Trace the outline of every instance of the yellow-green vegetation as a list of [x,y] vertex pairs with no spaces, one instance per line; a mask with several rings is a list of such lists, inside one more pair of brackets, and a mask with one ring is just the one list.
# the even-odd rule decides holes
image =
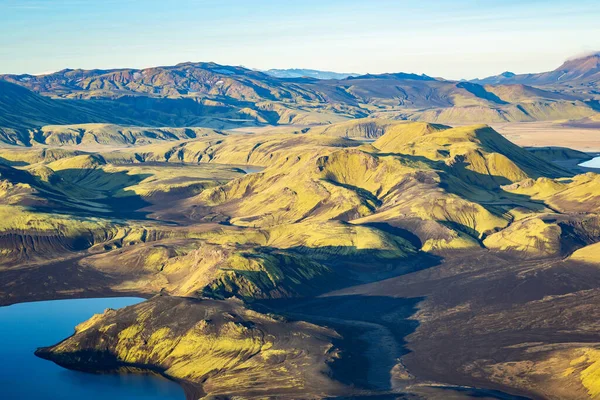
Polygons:
[[0,236],[2,240],[0,246],[0,267],[7,267],[16,266],[24,262],[31,262],[43,260],[50,260],[66,253],[85,250],[97,243],[111,239],[118,230],[113,222],[105,219],[67,216],[58,214],[33,212],[23,207],[12,205],[0,205]]
[[[6,228],[0,228],[6,265],[22,265],[32,261],[65,260],[69,266],[51,265],[47,269],[77,271],[77,279],[94,278],[93,291],[163,296],[123,311],[109,311],[78,326],[75,336],[40,354],[66,366],[96,370],[144,366],[180,380],[200,385],[207,395],[224,396],[263,392],[318,397],[333,388],[326,362],[339,356],[328,335],[307,324],[284,322],[250,311],[247,307],[288,307],[286,299],[319,296],[308,301],[337,301],[325,294],[367,291],[373,304],[383,298],[430,296],[415,315],[424,325],[440,323],[488,305],[469,300],[468,293],[487,290],[507,304],[525,297],[531,306],[546,301],[545,292],[515,290],[519,282],[539,273],[557,281],[565,270],[595,270],[580,263],[598,264],[596,243],[600,237],[600,218],[596,211],[598,174],[573,175],[549,161],[569,152],[552,150],[537,156],[509,142],[489,127],[483,125],[452,127],[422,122],[364,119],[317,127],[265,130],[255,134],[235,133],[88,153],[72,152],[7,151],[0,172],[0,218],[4,216]],[[314,315],[291,308],[291,316],[344,325],[344,329],[366,329],[363,339],[382,334],[371,320],[342,322],[334,315]],[[488,260],[498,269],[490,273],[505,277],[487,286],[467,286],[487,277]],[[437,296],[438,287],[454,289],[464,284],[470,289],[453,297]],[[479,332],[490,327],[476,318],[465,325]],[[327,340],[307,350],[306,341],[321,333]],[[61,293],[73,293],[70,276],[65,276]],[[405,335],[404,327],[389,326],[392,335]],[[440,336],[453,327],[451,323],[446,328],[429,331]],[[591,369],[582,384],[591,391]],[[243,111],[254,118],[267,118],[250,109]],[[464,92],[453,100],[468,105]],[[584,280],[577,276],[564,286],[575,285]],[[350,138],[377,138],[372,144]],[[34,243],[24,251],[19,250],[18,243]],[[392,324],[391,313],[377,321]],[[418,271],[439,260],[441,266]],[[565,293],[562,285],[549,298]],[[50,278],[42,284],[54,288]],[[401,270],[412,274],[400,278]]]
[[173,239],[149,243],[143,246],[134,246],[85,258],[81,263],[115,276],[120,275],[125,278],[124,282],[113,289],[127,291],[135,290],[151,293],[162,291],[181,296],[207,296],[221,298],[236,296],[247,300],[305,295],[321,290],[328,285],[327,280],[332,274],[331,269],[300,254],[267,248],[238,247],[234,243],[217,245],[201,240],[177,240]]
[[304,221],[322,221],[334,219],[352,220],[373,216],[361,222],[387,221],[402,216],[445,221],[461,224],[480,233],[507,224],[501,217],[493,215],[477,203],[471,202],[444,190],[440,173],[426,160],[400,155],[383,155],[371,154],[358,150],[329,151],[307,158],[297,157],[267,169],[262,173],[235,180],[224,186],[202,192],[198,199],[206,204],[232,216],[231,224],[242,226],[265,227]]
[[424,157],[431,160],[443,160],[460,178],[473,181],[477,184],[484,184],[491,188],[502,182],[514,182],[529,177],[547,176],[557,177],[566,172],[511,143],[488,126],[470,126],[448,129],[443,129],[430,125],[420,125],[416,131],[411,130],[407,133],[401,132],[395,135],[386,135],[373,144],[383,152],[398,153]]
[[0,148],[0,164],[5,164],[13,166],[23,166],[45,162],[52,162],[64,158],[71,157],[85,153],[81,151],[62,148],[9,148]]
[[[9,293],[9,302],[35,294],[39,297],[122,293],[161,297],[125,310],[110,310],[79,325],[74,336],[39,354],[66,366],[96,371],[146,367],[202,389],[188,396],[318,398],[339,395],[336,380],[350,376],[353,384],[387,389],[390,366],[393,389],[399,376],[403,386],[426,370],[426,380],[496,388],[536,398],[600,398],[596,314],[600,227],[598,174],[573,175],[575,161],[589,156],[560,147],[527,150],[512,144],[487,125],[452,127],[435,123],[375,118],[346,119],[352,115],[478,122],[554,118],[560,115],[585,116],[590,107],[563,96],[526,87],[478,87],[465,83],[427,83],[413,78],[404,98],[389,76],[373,90],[354,78],[315,99],[308,93],[275,92],[265,101],[264,87],[249,90],[230,79],[196,104],[202,108],[227,108],[227,96],[243,99],[227,116],[263,123],[324,123],[317,126],[248,127],[243,131],[216,132],[160,131],[96,125],[33,129],[41,143],[68,143],[69,148],[0,149],[0,218],[7,220],[0,229],[2,268],[8,279],[2,293]],[[360,99],[354,106],[338,103],[320,109],[314,102],[344,97]],[[343,338],[330,331],[292,320],[303,319],[338,328]],[[191,100],[193,94],[168,91],[163,93],[174,101]],[[427,100],[413,94],[428,85],[439,85]],[[249,309],[285,312],[287,319],[255,313]],[[412,352],[403,357],[401,338],[405,336]],[[100,82],[91,82],[97,94],[107,93]],[[150,93],[151,87],[142,85],[126,89]],[[27,144],[27,134],[13,132],[21,141]],[[358,394],[344,387],[341,395]],[[349,362],[343,351],[349,340]],[[423,102],[437,103],[433,110]]]
[[[414,252],[414,246],[401,237],[372,228],[370,224],[385,224],[416,234],[424,251],[481,247],[478,241],[485,238],[489,248],[529,252],[544,242],[553,242],[551,231],[534,228],[534,222],[516,224],[502,232],[513,220],[526,219],[537,211],[542,201],[555,208],[555,198],[566,186],[587,188],[595,182],[595,174],[574,177],[573,182],[555,179],[564,171],[512,144],[487,126],[450,127],[419,122],[362,119],[295,133],[238,134],[221,137],[209,136],[175,144],[163,143],[95,154],[49,153],[8,153],[13,163],[22,162],[37,182],[4,184],[6,204],[21,204],[23,197],[43,197],[45,189],[58,190],[68,200],[64,204],[86,211],[110,213],[122,198],[130,208],[151,205],[154,218],[191,222],[223,221],[246,229],[219,234],[211,233],[202,239],[223,245],[265,246],[283,250],[308,251],[312,257],[358,254],[383,258],[406,257]],[[523,227],[524,237],[510,244],[499,238]],[[261,172],[246,175],[239,169],[230,165],[249,165],[265,167]],[[363,145],[343,137],[380,137],[371,145]],[[539,254],[556,254],[556,246],[548,244]],[[177,212],[162,202],[174,200],[178,202]],[[581,199],[589,202],[582,189]]]
[[87,172],[87,170],[96,168],[106,164],[106,162],[101,156],[92,154],[86,154],[84,155],[79,155],[72,157],[59,159],[59,160],[47,164],[47,167],[55,171],[70,170],[82,170],[77,172],[83,173]]
[[[109,165],[100,156],[81,155],[55,161],[47,165],[40,164],[31,167],[26,171],[0,165],[0,233],[4,239],[2,243],[2,265],[15,265],[25,262],[48,260],[88,249],[94,252],[172,237],[189,237],[191,232],[158,226],[154,223],[138,223],[110,218],[112,203],[103,203],[112,196],[119,197],[136,196],[160,200],[159,193],[174,197],[197,194],[204,186],[213,186],[242,173],[236,168],[217,166],[191,166],[185,174],[179,174],[182,168],[149,166],[144,172],[142,166],[131,166],[132,170]],[[119,200],[116,204],[121,207],[127,203]],[[88,216],[92,213],[105,216]]]
[[[338,262],[381,262],[406,258],[416,253],[415,247],[405,239],[375,228],[333,221],[321,223],[303,223],[263,229],[238,228],[214,226],[206,231],[187,232],[183,230],[163,231],[155,234],[143,245],[124,247],[133,235],[104,243],[105,248],[112,246],[113,251],[85,258],[79,263],[114,276],[123,276],[123,282],[112,289],[122,291],[142,291],[146,293],[164,292],[182,296],[238,297],[247,300],[309,295],[323,290],[331,286],[334,273],[328,265],[334,260]],[[142,242],[141,237],[132,243]]]
[[379,258],[401,258],[413,254],[415,250],[412,244],[404,239],[371,226],[346,223],[341,221],[328,221],[324,222],[303,222],[295,224],[277,226],[259,229],[248,228],[238,229],[231,227],[221,227],[203,232],[198,236],[212,244],[225,245],[240,244],[248,246],[258,246],[272,248],[297,250],[309,254],[313,259],[327,258],[333,255],[342,256],[363,256]]
[[59,214],[39,213],[31,212],[22,207],[8,206],[0,206],[0,232],[15,231],[28,232],[59,232],[66,236],[75,235],[82,232],[92,232],[98,229],[105,229],[112,225],[109,221],[97,218],[74,218],[70,216],[63,216]]
[[5,204],[24,204],[38,208],[96,213],[106,215],[117,212],[123,214],[153,203],[161,204],[167,197],[171,201],[196,195],[206,188],[217,186],[245,173],[237,167],[225,165],[189,165],[158,163],[128,164],[116,165],[108,162],[103,156],[96,154],[78,154],[74,155],[67,153],[58,158],[52,157],[50,162],[41,161],[19,167],[0,166],[0,179],[5,178],[1,184],[1,201]]
[[528,256],[551,256],[560,254],[561,248],[561,229],[555,221],[547,222],[542,218],[535,216],[517,221],[507,228],[489,236],[484,241],[484,245],[488,248],[499,251],[508,252],[518,252]]
[[597,213],[600,209],[600,175],[595,173],[587,173],[585,174],[577,175],[572,178],[555,180],[544,178],[540,178],[536,180],[527,180],[511,185],[504,187],[504,190],[519,194],[523,194],[537,200],[541,200],[560,212],[592,212]]
[[60,180],[59,184],[54,187],[62,188],[68,194],[90,199],[96,198],[137,196],[147,198],[160,194],[174,194],[178,196],[187,197],[197,194],[207,187],[215,186],[244,174],[239,168],[223,165],[170,165],[151,163],[124,165],[108,164],[103,157],[97,156],[82,155],[57,161],[47,164],[48,168],[55,172],[54,176]]
[[588,391],[589,396],[594,399],[600,397],[600,350],[590,348],[585,350],[585,353],[579,358],[572,360],[571,363],[575,368],[579,367],[583,364],[586,366],[580,373],[581,382]]
[[600,351],[595,344],[569,343],[564,343],[551,346],[545,346],[538,343],[524,343],[522,346],[528,349],[528,359],[516,361],[502,362],[486,368],[491,380],[500,383],[506,384],[510,381],[510,386],[535,393],[541,397],[556,400],[569,398],[576,399],[596,399],[600,397]]
[[321,223],[302,223],[278,226],[266,230],[268,240],[266,242],[266,246],[287,249],[299,249],[308,253],[314,258],[327,258],[332,254],[354,256],[364,256],[369,255],[379,258],[402,258],[414,254],[415,250],[412,244],[402,238],[371,227],[344,223],[336,221],[329,221]]
[[[108,310],[78,326],[73,336],[55,346],[38,350],[37,354],[69,367],[100,371],[115,369],[129,365],[144,365],[171,378],[197,385],[210,395],[233,395],[255,389],[279,395],[292,395],[300,390],[304,393],[331,393],[343,387],[327,379],[325,374],[329,371],[328,363],[340,357],[332,342],[338,335],[330,330],[301,322],[281,322],[266,315],[245,309],[238,303],[163,297],[156,297],[145,303],[119,310]],[[83,359],[87,360],[85,365],[80,364]],[[90,359],[91,354],[97,355]]]
[[97,145],[125,146],[149,144],[154,142],[188,140],[206,136],[217,136],[222,134],[212,129],[204,128],[176,128],[168,127],[158,128],[123,126],[111,124],[100,124],[61,125],[46,125],[33,133],[34,140],[41,144],[56,146],[71,146],[75,145],[87,147]]
[[[55,152],[61,152],[60,147],[85,147],[87,152],[94,148],[140,146],[161,142],[183,141],[212,136],[225,136],[223,132],[214,129],[193,127],[162,127],[158,128],[152,127],[126,126],[103,123],[87,123],[72,125],[46,125],[24,131],[6,132],[6,138],[4,141],[0,129],[0,142],[12,142],[11,137],[19,135],[23,136],[18,144],[24,144],[37,147],[44,146],[53,146],[58,148],[16,149],[4,150],[11,153],[21,152],[32,154],[42,154],[46,151]],[[66,151],[76,152],[71,149]]]
[[150,225],[146,226],[139,224],[126,224],[122,221],[116,221],[106,218],[75,216],[33,211],[20,206],[10,206],[0,205],[0,236],[2,240],[0,247],[1,254],[0,267],[16,266],[37,261],[47,261],[89,250],[94,253],[153,241],[186,236],[190,233]]
[[102,154],[106,159],[114,163],[123,162],[142,162],[155,161],[162,162],[211,163],[237,165],[267,166],[290,157],[290,154],[298,155],[311,153],[321,148],[358,146],[360,143],[333,137],[325,137],[294,134],[276,133],[278,134],[235,134],[220,138],[203,138],[174,145],[170,143],[164,143],[138,147]]
[[377,140],[374,144],[375,147],[386,153],[402,153],[401,149],[408,143],[436,132],[450,128],[445,126],[421,122],[399,122],[389,128],[384,136]]
[[103,169],[105,173],[118,175],[125,172],[130,176],[145,177],[138,183],[125,187],[114,195],[118,197],[133,195],[149,198],[158,195],[174,195],[184,197],[189,197],[199,193],[206,188],[216,186],[243,175],[243,171],[235,167],[224,165],[171,166],[160,165],[155,166],[149,165],[121,166],[112,166]]
[[532,179],[528,179],[509,185],[504,186],[503,189],[510,192],[528,196],[532,199],[539,200],[543,200],[548,198],[559,192],[565,190],[568,184],[564,180],[562,181],[543,177],[536,180]]
[[597,214],[580,214],[568,215],[538,213],[516,220],[507,228],[489,236],[484,241],[484,245],[488,248],[509,253],[516,252],[525,257],[537,257],[566,256],[572,252],[579,253],[581,257],[593,251],[593,245],[585,252],[586,245],[596,242],[600,231],[600,221]]
[[[208,190],[201,194],[198,200],[205,202],[208,206],[228,208],[230,203],[235,202],[235,207],[231,213],[232,218],[231,223],[238,226],[265,227],[298,222],[306,220],[324,221],[341,217],[348,213],[347,219],[367,214],[376,207],[376,199],[368,192],[360,193],[352,189],[347,189],[343,184],[327,179],[327,172],[319,170],[320,158],[318,154],[309,156],[295,155],[283,160],[261,173],[235,180],[222,187]],[[327,155],[332,151],[328,149],[322,152]],[[358,158],[363,153],[357,153]]]
[[464,233],[457,231],[448,230],[446,237],[441,237],[427,238],[421,249],[426,252],[433,252],[445,250],[451,250],[474,249],[479,248],[480,246],[476,239]]
[[322,135],[351,138],[375,139],[380,137],[389,132],[395,132],[394,136],[388,134],[388,139],[399,135],[408,140],[412,137],[414,137],[426,134],[437,129],[447,128],[442,125],[438,125],[405,121],[398,121],[376,118],[363,118],[361,119],[356,119],[341,123],[311,128],[306,131],[307,134]]
[[421,237],[423,242],[432,239],[427,248],[437,248],[454,240],[457,247],[478,246],[469,236],[480,239],[484,234],[507,226],[510,219],[501,211],[486,207],[480,203],[502,203],[501,194],[498,190],[502,183],[518,181],[526,177],[547,174],[557,176],[561,170],[515,146],[487,127],[466,127],[453,129],[421,123],[390,123],[387,132],[371,146],[362,146],[353,149],[317,148],[310,154],[289,152],[285,159],[278,158],[263,172],[232,181],[225,185],[204,191],[198,198],[191,199],[188,204],[203,204],[216,212],[231,217],[230,223],[239,226],[266,228],[284,224],[304,222],[320,222],[333,219],[352,221],[359,224],[376,222],[397,223],[411,219],[435,221],[462,232]]
[[572,260],[588,263],[600,265],[600,243],[594,243],[596,244],[589,245],[578,250],[573,253],[570,258]]

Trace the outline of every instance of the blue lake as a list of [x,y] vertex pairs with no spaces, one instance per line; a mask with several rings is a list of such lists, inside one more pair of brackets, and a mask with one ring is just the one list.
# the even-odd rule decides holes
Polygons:
[[245,165],[240,168],[247,174],[261,172],[266,168],[262,167],[248,165]]
[[596,157],[592,159],[577,165],[582,167],[593,168],[600,168],[600,157]]
[[91,374],[68,370],[35,356],[34,351],[39,347],[52,345],[69,336],[74,332],[74,326],[107,308],[119,308],[138,303],[144,300],[137,298],[108,298],[104,299],[82,299],[49,301],[18,304],[0,308],[0,396],[3,400],[30,399],[85,400],[124,400],[139,399],[184,400],[185,396],[181,387],[176,383],[160,377],[149,375],[123,374]]

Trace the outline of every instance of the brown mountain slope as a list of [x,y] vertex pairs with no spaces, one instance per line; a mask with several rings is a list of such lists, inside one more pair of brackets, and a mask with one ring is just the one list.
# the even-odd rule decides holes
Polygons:
[[[274,100],[304,95],[308,101],[309,96],[293,85],[280,85],[278,80],[260,72],[254,71],[239,67],[225,66],[212,63],[183,63],[175,66],[150,68],[141,70],[130,69],[110,70],[63,70],[52,74],[35,76],[27,75],[4,75],[0,77],[2,79],[25,86],[39,93],[68,98],[115,97],[131,94],[146,95],[158,97],[177,97],[190,94],[204,97],[227,98],[243,101]],[[279,86],[278,91],[271,88],[275,85]]]
[[574,84],[588,86],[592,86],[597,85],[600,80],[600,53],[594,53],[589,55],[570,59],[566,61],[559,67],[552,71],[540,73],[514,75],[516,74],[507,73],[478,80],[472,82],[487,84],[509,84],[520,83],[528,85],[543,86]]

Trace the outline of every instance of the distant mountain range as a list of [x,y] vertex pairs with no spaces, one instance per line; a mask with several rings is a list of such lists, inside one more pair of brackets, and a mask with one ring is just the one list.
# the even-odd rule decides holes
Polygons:
[[263,72],[212,63],[184,63],[173,66],[140,69],[90,70],[64,70],[45,75],[0,75],[0,129],[21,130],[20,136],[31,136],[24,131],[50,124],[104,123],[145,126],[199,126],[222,129],[253,124],[293,124],[304,125],[327,124],[360,117],[374,117],[446,123],[488,123],[586,118],[600,112],[600,55],[593,55],[568,61],[554,71],[537,74],[517,75],[510,73],[468,82],[460,82],[407,73],[351,76],[341,79],[316,79],[312,77],[279,78]]
[[282,78],[302,78],[304,77],[318,79],[344,79],[348,77],[360,75],[355,73],[341,73],[328,71],[324,71],[309,69],[271,69],[264,71],[267,74],[275,77]]
[[593,86],[597,88],[600,84],[600,52],[593,54],[568,60],[556,69],[552,71],[540,73],[520,74],[515,74],[511,72],[505,72],[499,75],[473,80],[471,82],[483,84],[513,84],[517,83],[537,86],[560,85],[574,85]]

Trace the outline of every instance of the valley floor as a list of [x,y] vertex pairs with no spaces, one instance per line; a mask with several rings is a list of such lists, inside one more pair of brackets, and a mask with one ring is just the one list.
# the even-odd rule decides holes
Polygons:
[[523,147],[549,147],[559,145],[563,147],[590,153],[596,153],[600,152],[600,123],[592,124],[578,124],[571,122],[529,122],[525,123],[512,123],[492,124],[493,128],[512,142]]

